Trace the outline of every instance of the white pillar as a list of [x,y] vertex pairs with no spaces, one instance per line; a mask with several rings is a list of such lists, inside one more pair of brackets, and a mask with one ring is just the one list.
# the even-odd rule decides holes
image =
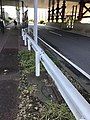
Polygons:
[[24,14],[24,1],[20,1],[22,2],[22,22],[23,24]]
[[28,37],[28,50],[31,51],[31,43]]
[[20,23],[20,8],[18,0],[16,3],[16,10],[17,20],[18,26]]
[[26,38],[27,35],[25,33],[24,38],[24,45],[27,46],[27,36]]
[[[36,41],[36,45],[38,43],[38,39],[37,37],[38,33],[37,35],[38,31],[37,21],[37,17],[38,5],[38,0],[34,0],[34,32],[33,32],[35,43]],[[36,72],[36,76],[40,76],[40,55],[38,51],[36,51],[35,53],[35,57],[36,61],[35,59]]]
[[33,32],[35,42],[38,43],[37,38],[37,33],[38,29],[37,22],[37,17],[38,5],[38,0],[34,0],[34,34]]

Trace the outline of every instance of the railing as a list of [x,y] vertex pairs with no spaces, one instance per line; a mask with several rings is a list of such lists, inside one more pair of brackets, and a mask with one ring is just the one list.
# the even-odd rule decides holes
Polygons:
[[31,50],[31,46],[32,47],[36,54],[36,69],[37,77],[40,73],[40,63],[41,61],[47,71],[50,75],[54,81],[59,91],[67,104],[75,117],[78,120],[90,120],[90,105],[84,98],[71,83],[59,69],[47,55],[36,43],[28,34],[25,30],[26,29],[22,29],[22,34],[25,46],[26,45],[28,45],[28,50]]

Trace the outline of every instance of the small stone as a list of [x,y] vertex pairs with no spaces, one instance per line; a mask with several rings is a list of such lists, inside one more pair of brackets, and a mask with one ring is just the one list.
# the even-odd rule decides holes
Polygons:
[[20,110],[23,106],[21,103],[19,106],[19,108]]
[[35,110],[38,110],[38,107],[34,107]]
[[29,107],[32,107],[32,104],[29,104]]
[[37,118],[35,117],[32,118],[35,120],[37,120]]
[[9,70],[5,69],[4,72],[7,72]]
[[19,98],[20,99],[23,97],[20,95]]

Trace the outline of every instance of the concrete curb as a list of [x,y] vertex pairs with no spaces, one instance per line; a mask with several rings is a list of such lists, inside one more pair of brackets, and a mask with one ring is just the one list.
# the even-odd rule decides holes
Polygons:
[[90,37],[90,33],[89,32],[87,33],[83,31],[77,31],[73,29],[72,30],[68,29],[62,28],[59,23],[47,23],[46,26],[49,27],[56,29],[61,30],[68,32],[77,34],[85,36]]

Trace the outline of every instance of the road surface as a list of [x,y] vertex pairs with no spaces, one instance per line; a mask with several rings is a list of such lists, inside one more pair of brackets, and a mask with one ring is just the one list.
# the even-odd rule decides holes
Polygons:
[[75,64],[86,72],[90,75],[90,38],[82,35],[80,35],[73,33],[68,32],[56,29],[44,26],[42,27],[39,26],[38,28],[39,32],[38,30],[38,36],[42,39],[48,43],[56,49],[61,53],[67,58]]

